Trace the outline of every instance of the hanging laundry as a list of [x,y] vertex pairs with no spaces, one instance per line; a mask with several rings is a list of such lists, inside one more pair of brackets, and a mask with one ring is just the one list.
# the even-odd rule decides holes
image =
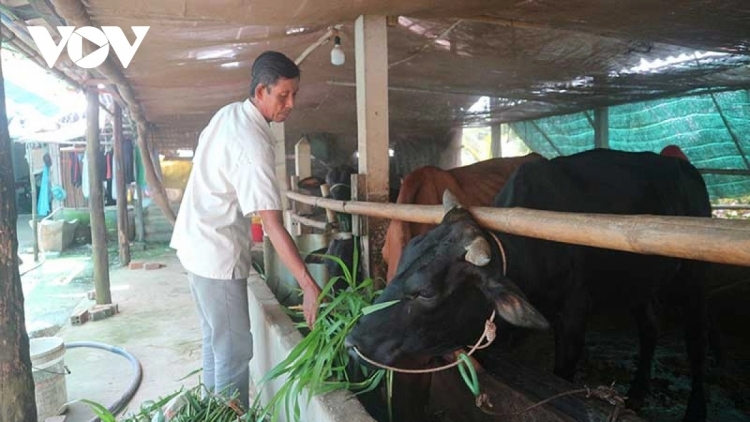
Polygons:
[[142,160],[139,147],[136,146],[134,156],[135,154],[136,178],[136,182],[142,187],[146,189],[147,185],[144,165]]
[[110,150],[105,154],[106,168],[106,172],[105,179],[111,180],[113,176],[112,166],[113,162],[113,154]]
[[47,216],[50,212],[50,194],[49,171],[49,167],[45,166],[42,171],[41,184],[38,197],[37,206],[37,212],[38,216],[43,217]]
[[82,171],[81,160],[78,153],[72,150],[69,154],[70,171],[71,179],[71,184],[75,187],[80,187],[82,180]]

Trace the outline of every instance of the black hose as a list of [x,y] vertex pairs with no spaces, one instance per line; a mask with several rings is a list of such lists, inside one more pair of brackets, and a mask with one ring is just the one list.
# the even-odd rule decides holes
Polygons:
[[[109,345],[104,343],[88,341],[77,341],[64,344],[66,348],[88,347],[102,349],[122,356],[128,359],[134,370],[135,374],[130,384],[123,394],[118,400],[108,407],[108,411],[114,416],[125,408],[125,407],[133,397],[138,389],[142,379],[142,368],[140,362],[131,354],[124,349],[119,347]],[[89,422],[100,422],[100,418],[96,417]]]

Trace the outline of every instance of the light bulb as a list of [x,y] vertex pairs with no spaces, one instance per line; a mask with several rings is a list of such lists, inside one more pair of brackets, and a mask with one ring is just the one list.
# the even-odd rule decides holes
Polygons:
[[345,60],[345,55],[343,50],[340,44],[340,37],[336,36],[334,39],[334,46],[331,52],[331,62],[333,65],[340,66],[344,64]]

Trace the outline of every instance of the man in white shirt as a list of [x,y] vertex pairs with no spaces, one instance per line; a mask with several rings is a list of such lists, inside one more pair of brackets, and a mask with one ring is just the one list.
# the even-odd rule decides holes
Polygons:
[[283,122],[291,112],[298,89],[300,72],[296,64],[281,53],[269,51],[258,56],[252,67],[250,99],[230,104],[219,110],[201,133],[193,161],[193,166],[177,218],[170,246],[177,250],[177,255],[188,274],[191,290],[201,319],[204,384],[219,393],[238,394],[240,402],[248,408],[249,362],[253,355],[253,347],[248,310],[247,279],[251,266],[251,213],[257,213],[261,217],[265,231],[283,262],[297,280],[304,294],[303,308],[307,324],[312,326],[317,315],[317,301],[320,289],[308,271],[292,239],[283,226],[280,195],[275,174],[274,138],[270,129],[270,122]]

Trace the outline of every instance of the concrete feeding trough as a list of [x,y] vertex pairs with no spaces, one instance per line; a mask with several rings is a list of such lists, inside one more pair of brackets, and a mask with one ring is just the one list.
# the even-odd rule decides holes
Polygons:
[[[611,417],[614,407],[594,397],[588,398],[581,395],[562,397],[530,411],[522,411],[547,398],[575,389],[574,385],[512,362],[501,363],[504,376],[502,380],[483,372],[478,373],[483,390],[494,404],[494,413],[509,415],[520,421],[547,421],[570,422],[580,420],[605,422]],[[249,305],[254,345],[254,356],[250,363],[252,380],[257,385],[265,374],[286,358],[303,337],[282,307],[299,304],[300,299],[296,292],[297,283],[280,261],[267,237],[264,242],[263,258],[266,281],[254,275],[249,281]],[[439,413],[452,420],[461,420],[467,422],[490,422],[498,418],[475,406],[475,400],[455,370],[434,374],[431,384],[430,412]],[[301,420],[317,421],[377,422],[350,391],[338,391],[324,395],[315,396],[308,402],[306,397],[300,397],[301,408]],[[326,235],[303,235],[294,239],[303,256],[328,244]],[[257,388],[264,405],[283,386],[286,376]],[[308,264],[311,273],[319,284],[328,279],[323,264]],[[621,412],[618,419],[625,422],[643,421],[632,414]],[[281,421],[293,422],[282,416]]]
[[[250,363],[251,377],[258,388],[258,393],[265,405],[281,387],[287,377],[282,377],[269,383],[264,387],[258,385],[263,376],[288,356],[290,352],[303,338],[301,334],[282,307],[301,303],[301,299],[297,292],[297,282],[280,261],[267,236],[264,240],[263,260],[266,280],[253,275],[249,280],[249,306],[254,346],[254,355]],[[350,391],[337,391],[327,394],[314,396],[308,402],[307,397],[300,397],[301,411],[301,420],[321,422],[376,422],[368,413]],[[325,235],[309,234],[293,238],[303,256],[313,251],[327,246],[329,238]],[[318,284],[324,284],[328,277],[323,264],[307,264],[308,268]],[[282,415],[281,422],[292,422]]]
[[[287,357],[291,350],[302,340],[302,336],[265,282],[255,275],[249,279],[249,306],[254,346],[254,355],[250,363],[251,377],[257,386],[265,374]],[[300,420],[322,422],[376,422],[368,413],[350,391],[336,391],[324,395],[314,396],[308,402],[307,397],[300,397],[301,411]],[[259,393],[264,404],[269,402],[271,398],[282,386],[287,377],[282,377],[269,383],[264,388],[258,385]],[[280,422],[293,422],[282,415]]]

